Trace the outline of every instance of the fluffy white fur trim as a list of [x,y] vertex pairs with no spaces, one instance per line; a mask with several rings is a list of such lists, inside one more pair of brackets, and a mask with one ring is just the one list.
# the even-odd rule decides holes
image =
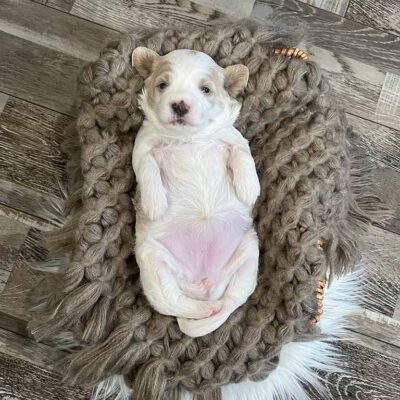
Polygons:
[[[336,341],[350,336],[348,316],[359,311],[360,293],[360,284],[362,280],[362,274],[358,271],[334,280],[329,288],[325,289],[324,302],[324,311],[320,323],[321,331],[327,336],[322,340],[300,343],[293,342],[286,345],[282,348],[278,367],[270,374],[266,380],[259,382],[246,381],[238,384],[230,384],[222,388],[223,400],[307,400],[308,396],[304,389],[304,384],[310,385],[318,390],[323,397],[325,390],[316,371],[337,372],[341,371],[340,364],[341,356],[334,343]],[[93,392],[92,400],[104,400],[113,395],[117,394],[116,400],[128,400],[130,393],[123,380],[120,376],[113,376],[97,385]],[[187,392],[182,394],[181,400],[192,400],[193,396]]]

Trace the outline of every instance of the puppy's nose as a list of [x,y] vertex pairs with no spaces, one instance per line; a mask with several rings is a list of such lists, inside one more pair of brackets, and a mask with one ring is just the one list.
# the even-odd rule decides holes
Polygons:
[[175,114],[179,117],[183,117],[185,115],[189,112],[189,106],[185,104],[184,100],[179,102],[175,102],[171,104],[172,109]]

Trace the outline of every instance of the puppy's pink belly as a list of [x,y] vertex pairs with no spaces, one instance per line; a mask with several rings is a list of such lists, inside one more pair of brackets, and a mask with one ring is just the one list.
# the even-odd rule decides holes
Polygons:
[[243,224],[228,223],[224,222],[213,226],[209,224],[181,227],[173,227],[168,235],[164,236],[160,241],[169,251],[182,265],[185,281],[181,287],[190,297],[203,299],[207,298],[210,290],[215,286],[221,283],[222,273],[224,268],[241,241],[244,231]]

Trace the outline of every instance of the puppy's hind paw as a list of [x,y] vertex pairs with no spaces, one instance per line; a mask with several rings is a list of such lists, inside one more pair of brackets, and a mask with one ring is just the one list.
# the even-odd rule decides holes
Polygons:
[[223,305],[223,301],[204,301],[191,299],[187,298],[187,299],[181,301],[186,303],[185,305],[185,309],[176,316],[189,319],[202,319],[207,318],[216,314],[222,309]]

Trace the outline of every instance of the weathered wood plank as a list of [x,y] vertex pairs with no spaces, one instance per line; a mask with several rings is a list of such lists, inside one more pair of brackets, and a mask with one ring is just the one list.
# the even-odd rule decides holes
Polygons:
[[[257,2],[252,14],[253,18],[261,22],[266,20],[278,9],[282,10],[283,22],[287,16],[301,18],[307,23],[307,27],[315,37],[315,45],[308,47],[313,60],[319,63],[325,75],[329,79],[332,89],[337,95],[342,105],[348,112],[366,119],[377,122],[396,129],[400,126],[400,115],[388,113],[387,115],[377,111],[377,105],[385,78],[385,73],[371,63],[367,63],[357,60],[358,54],[355,50],[351,56],[347,57],[352,40],[357,40],[358,44],[363,43],[364,46],[368,45],[360,39],[347,37],[340,39],[342,25],[337,23],[331,23],[299,12],[290,10],[280,6],[263,2]],[[363,54],[368,53],[372,57],[374,52],[373,48],[365,48]],[[399,42],[397,54],[400,58],[400,38],[395,37]],[[338,42],[346,44],[338,46]],[[335,44],[331,42],[334,38]]]
[[42,368],[49,370],[53,370],[57,362],[62,358],[64,354],[62,351],[34,341],[34,340],[8,331],[4,329],[0,329],[0,353],[15,358],[28,362]]
[[22,223],[30,227],[36,228],[45,231],[49,231],[54,229],[54,223],[47,222],[41,218],[13,208],[5,206],[5,205],[0,203],[0,215]]
[[119,36],[119,33],[113,30],[67,14],[50,7],[57,5],[62,6],[73,7],[70,1],[51,0],[46,3],[47,7],[24,0],[0,0],[1,13],[0,14],[0,31],[4,32],[44,47],[64,53],[83,60],[92,61],[97,58],[102,48],[109,42]]
[[90,391],[82,389],[78,387],[72,387],[62,382],[62,378],[56,374],[35,366],[30,363],[14,358],[0,354],[0,364],[3,366],[0,369],[0,397],[5,400],[65,400],[89,400],[90,396]]
[[250,16],[255,0],[194,0],[193,3],[200,4],[209,8],[217,10],[227,15],[231,16],[235,18],[245,18]]
[[379,313],[367,310],[364,310],[351,317],[352,324],[354,324],[354,328],[351,328],[356,332],[377,340],[400,348],[400,321],[388,317]]
[[398,130],[392,129],[348,113],[347,115],[348,121],[354,131],[360,137],[360,147],[362,147],[377,166],[390,168],[400,173],[400,131]]
[[[393,351],[391,356],[356,343],[345,341],[339,344],[338,346],[344,356],[340,366],[345,371],[341,373],[333,373],[321,374],[326,381],[322,383],[330,394],[328,398],[332,400],[352,400],[356,399],[375,400],[396,400],[400,398],[400,366],[399,359],[392,355],[400,352],[397,347],[391,346]],[[311,400],[321,400],[321,392],[310,389]]]
[[0,91],[65,114],[72,115],[76,114],[75,101],[77,94],[76,80],[78,72],[86,62],[60,52],[40,46],[28,41],[0,31]]
[[0,293],[2,293],[11,273],[12,267],[12,261],[18,254],[28,232],[29,227],[21,223],[0,215],[0,224],[1,228],[0,233]]
[[206,26],[219,23],[227,22],[229,18],[220,12],[199,4],[186,0],[173,0],[169,1],[155,0],[151,2],[144,0],[127,0],[123,1],[115,0],[76,0],[71,10],[71,14],[78,16],[108,27],[124,32],[131,31],[136,28],[159,28],[183,25],[198,26]]
[[369,230],[366,242],[361,249],[363,255],[363,259],[361,263],[365,271],[363,293],[363,301],[365,308],[392,318],[395,310],[397,301],[400,295],[400,235],[372,226]]
[[400,35],[400,2],[397,0],[351,0],[345,17],[358,22],[396,35]]
[[377,192],[390,208],[393,213],[393,217],[388,221],[384,225],[385,229],[400,235],[400,195],[399,197],[400,189],[400,178],[399,173],[387,168],[378,168],[372,171],[374,182],[377,188]]
[[70,11],[74,3],[74,0],[47,0],[47,1],[46,5],[53,8],[57,9],[61,11],[68,12]]
[[11,209],[11,208],[31,217],[35,217],[37,225],[45,230],[49,230],[49,226],[58,226],[58,221],[54,219],[54,215],[50,211],[54,209],[53,205],[59,203],[60,197],[48,194],[44,194],[30,188],[16,184],[6,180],[0,179],[0,208]]
[[0,116],[7,102],[9,96],[3,93],[0,93]]
[[400,75],[397,74],[387,73],[384,80],[378,101],[376,109],[377,121],[379,122],[382,116],[383,124],[389,116],[394,116],[395,118],[400,120]]
[[18,254],[9,260],[9,267],[11,271],[10,275],[3,291],[0,295],[0,312],[27,322],[30,318],[30,310],[32,306],[32,296],[31,298],[32,289],[36,288],[46,274],[39,271],[32,270],[30,267],[31,263],[39,260],[43,260],[46,254],[45,250],[41,245],[40,232],[32,227],[28,232]]
[[345,16],[348,5],[350,0],[300,0],[303,2],[311,6],[312,6],[337,14],[341,16]]
[[281,12],[281,18],[290,17],[304,21],[307,25],[307,30],[315,46],[328,50],[332,53],[342,55],[354,59],[362,61],[367,65],[374,66],[378,69],[387,72],[398,73],[400,54],[400,37],[374,29],[323,10],[314,7],[297,0],[257,0],[253,9],[252,16],[254,18],[271,15],[273,11],[278,10]]
[[[13,97],[9,97],[6,105],[0,115],[0,179],[2,179],[38,192],[56,196],[60,194],[59,184],[64,178],[64,158],[60,150],[60,145],[64,136],[63,131],[73,120],[69,117]],[[10,206],[15,206],[11,202]]]
[[9,315],[2,312],[0,312],[0,328],[5,330],[28,338],[29,334],[27,330],[27,322],[18,318]]

